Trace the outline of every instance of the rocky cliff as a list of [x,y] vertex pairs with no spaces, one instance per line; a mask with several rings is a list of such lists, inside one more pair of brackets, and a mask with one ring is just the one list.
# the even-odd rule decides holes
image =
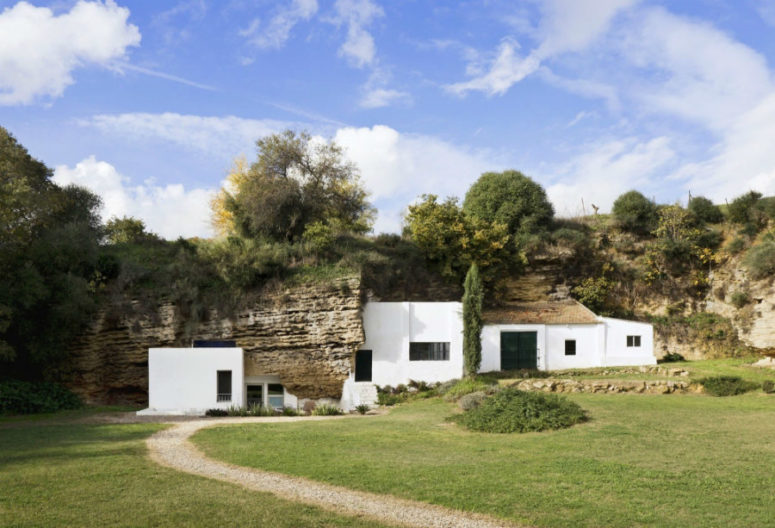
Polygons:
[[301,286],[263,294],[261,298],[226,318],[213,310],[205,314],[202,321],[193,323],[174,305],[163,302],[149,312],[138,309],[117,317],[112,317],[107,309],[100,311],[82,337],[73,345],[64,374],[65,383],[91,404],[147,404],[148,348],[157,347],[190,346],[192,339],[233,339],[246,351],[245,375],[277,374],[288,390],[301,398],[338,398],[351,366],[353,354],[364,341],[361,313],[360,279],[350,277],[323,284]]

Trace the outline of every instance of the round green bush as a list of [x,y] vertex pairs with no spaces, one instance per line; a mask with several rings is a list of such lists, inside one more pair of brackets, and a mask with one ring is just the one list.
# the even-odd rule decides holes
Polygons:
[[613,215],[617,223],[622,230],[641,234],[645,234],[649,233],[656,228],[658,216],[657,206],[638,191],[632,190],[621,195],[615,200],[612,210]]
[[723,221],[724,217],[719,207],[710,200],[702,196],[698,196],[691,199],[688,204],[688,208],[700,221],[708,223],[718,223]]
[[497,222],[507,225],[510,233],[535,233],[547,228],[552,222],[554,215],[553,207],[542,186],[518,171],[508,170],[500,173],[490,172],[485,173],[471,186],[466,194],[463,206],[464,213],[489,222]]
[[760,386],[756,383],[747,381],[735,376],[719,376],[717,377],[710,377],[699,380],[704,388],[705,392],[713,396],[732,396],[746,393],[756,389]]
[[585,411],[577,404],[560,395],[521,391],[514,388],[506,388],[485,399],[481,404],[459,415],[454,416],[453,420],[470,430],[482,432],[499,433],[531,432],[566,428],[587,420]]

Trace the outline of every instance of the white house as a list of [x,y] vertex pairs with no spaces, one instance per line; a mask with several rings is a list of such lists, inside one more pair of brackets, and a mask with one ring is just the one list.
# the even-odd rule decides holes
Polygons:
[[[653,329],[651,324],[598,316],[576,301],[523,303],[485,312],[483,316],[481,372],[517,369],[553,370],[613,366],[653,365],[657,363],[653,351]],[[457,302],[368,302],[363,309],[365,342],[355,354],[352,371],[344,383],[340,405],[347,410],[362,403],[373,404],[376,399],[376,386],[406,384],[411,380],[433,383],[459,378],[463,375],[462,330],[462,304]],[[300,404],[295,396],[287,392],[277,376],[244,377],[244,351],[236,348],[182,348],[149,350],[149,407],[141,414],[202,414],[206,409],[255,404],[281,408]]]

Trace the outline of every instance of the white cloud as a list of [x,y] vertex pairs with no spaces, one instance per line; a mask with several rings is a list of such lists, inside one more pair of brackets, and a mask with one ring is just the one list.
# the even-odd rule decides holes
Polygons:
[[71,168],[64,165],[55,167],[53,181],[60,185],[74,184],[90,189],[102,198],[103,206],[101,214],[104,221],[112,217],[132,216],[143,220],[149,230],[169,239],[180,237],[209,237],[213,234],[210,222],[210,212],[209,201],[214,191],[213,189],[194,189],[186,190],[182,184],[171,184],[159,186],[147,181],[144,185],[131,185],[129,179],[121,175],[113,165],[103,161],[98,161],[93,155],[86,158]]
[[685,187],[689,189],[696,195],[704,195],[718,202],[732,199],[750,190],[756,190],[766,195],[775,195],[775,150],[772,146],[772,139],[775,135],[775,93],[770,95],[742,116],[725,132],[724,137],[714,149],[717,154],[708,160],[700,163],[687,164],[676,176],[686,179]]
[[74,82],[72,73],[75,69],[89,65],[109,66],[112,62],[125,56],[128,47],[138,45],[141,37],[138,27],[127,23],[130,10],[118,6],[111,0],[103,2],[89,2],[81,0],[72,7],[70,11],[55,16],[50,8],[36,7],[26,2],[21,2],[0,12],[0,105],[28,104],[41,97],[56,98],[61,96],[66,88]]
[[[449,91],[458,95],[464,95],[470,91],[481,91],[491,95],[502,95],[512,86],[537,70],[540,65],[540,61],[534,54],[523,58],[516,53],[520,45],[511,39],[506,39],[500,44],[487,72],[468,81],[453,84],[446,87]],[[469,71],[477,71],[478,67],[469,67]]]
[[504,169],[502,163],[489,152],[479,152],[455,145],[431,136],[412,134],[403,134],[387,126],[377,125],[370,128],[357,128],[349,127],[338,130],[333,139],[345,149],[347,156],[360,167],[363,182],[379,210],[374,232],[396,232],[400,230],[402,213],[405,207],[423,193],[432,193],[444,197],[452,195],[462,198],[471,183],[477,179],[483,171]]
[[363,95],[359,102],[360,108],[378,108],[388,106],[397,102],[399,103],[410,104],[412,101],[411,95],[407,92],[389,88],[388,83],[391,77],[389,71],[383,68],[376,67],[365,84],[362,86]]
[[606,83],[588,79],[573,79],[562,77],[557,75],[545,66],[541,66],[537,73],[541,79],[549,84],[565,90],[569,92],[589,98],[603,99],[611,112],[618,113],[621,109],[621,103],[618,90],[613,86]]
[[378,108],[388,106],[396,102],[411,102],[411,96],[406,92],[393,89],[381,88],[374,88],[367,91],[363,97],[359,102],[359,106],[363,108]]
[[629,87],[631,94],[643,103],[647,109],[664,112],[697,122],[713,129],[722,130],[731,125],[739,115],[749,109],[774,89],[772,79],[765,57],[707,23],[674,15],[659,7],[635,12],[632,20],[615,35],[623,42],[621,48],[627,60],[644,74],[637,82],[631,82]]
[[264,29],[258,18],[253,19],[247,28],[239,31],[239,35],[247,38],[249,43],[263,49],[268,48],[281,48],[290,37],[290,33],[294,26],[302,21],[309,20],[318,10],[317,0],[293,0],[290,4],[279,7]]
[[373,37],[366,29],[376,18],[384,16],[384,12],[380,6],[370,0],[337,0],[334,6],[335,16],[329,20],[338,26],[347,24],[347,37],[339,50],[339,55],[344,57],[353,65],[360,68],[373,63],[375,59],[376,51]]
[[118,136],[139,139],[161,139],[186,148],[209,152],[228,160],[241,153],[252,152],[256,139],[289,128],[298,128],[296,123],[271,120],[260,120],[246,119],[233,116],[202,116],[171,113],[154,114],[150,113],[128,113],[112,115],[97,115],[80,123]]
[[471,91],[480,91],[490,95],[502,95],[512,86],[533,73],[541,66],[542,62],[564,53],[582,51],[608,30],[614,16],[621,10],[633,6],[638,0],[547,0],[541,4],[542,19],[537,32],[539,43],[529,54],[522,56],[516,53],[520,46],[514,39],[507,38],[502,41],[493,56],[486,72],[475,73],[482,68],[477,64],[468,66],[467,72],[476,76],[467,81],[447,85],[447,90],[458,95],[464,95]]
[[547,193],[559,216],[575,216],[583,213],[582,204],[583,199],[587,214],[592,213],[592,204],[599,207],[601,212],[609,211],[615,199],[622,193],[632,189],[648,192],[663,173],[667,165],[675,160],[676,155],[667,137],[658,137],[645,142],[632,139],[614,140],[586,146],[586,152],[552,168],[550,172],[551,176],[539,177],[542,182],[555,182],[547,185]]

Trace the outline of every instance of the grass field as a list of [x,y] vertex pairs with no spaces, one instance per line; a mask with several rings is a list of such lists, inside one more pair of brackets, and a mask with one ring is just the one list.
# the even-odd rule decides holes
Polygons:
[[[766,380],[775,381],[775,370],[764,368],[757,368],[749,366],[763,356],[754,357],[714,359],[708,360],[665,363],[659,366],[667,369],[678,368],[683,369],[689,372],[688,379],[695,381],[705,377],[716,376],[736,376],[759,383]],[[686,377],[667,376],[649,373],[627,372],[638,367],[628,367],[624,368],[608,367],[606,368],[582,369],[552,372],[552,377],[562,378],[585,379],[624,380],[686,380]],[[507,375],[499,373],[499,383],[507,385],[520,380],[516,379],[509,379]]]
[[775,397],[759,392],[737,397],[616,395],[575,394],[571,397],[589,411],[591,422],[562,431],[516,435],[497,435],[467,432],[444,420],[454,411],[454,406],[439,399],[422,400],[400,406],[388,414],[369,419],[297,424],[266,424],[222,427],[200,431],[193,439],[208,455],[240,465],[258,467],[368,491],[384,493],[490,514],[538,526],[663,526],[667,527],[704,526],[732,527],[775,526]]
[[[157,466],[146,457],[144,439],[164,426],[152,424],[116,425],[52,424],[50,419],[34,418],[0,425],[0,527],[158,526],[323,527],[375,527],[379,524],[339,516],[314,508],[278,499],[270,495],[247,491],[235,486],[181,473]],[[81,411],[79,417],[90,411]]]

